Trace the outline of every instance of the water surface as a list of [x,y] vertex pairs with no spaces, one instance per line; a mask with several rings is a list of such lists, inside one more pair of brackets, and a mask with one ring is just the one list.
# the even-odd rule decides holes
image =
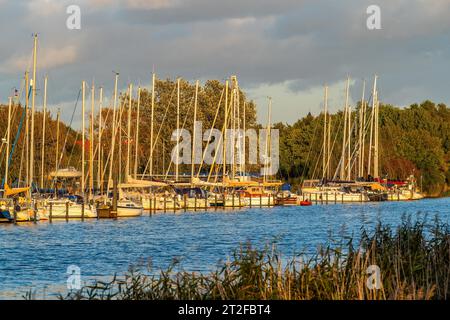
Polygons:
[[403,215],[427,216],[431,223],[437,215],[442,222],[450,222],[450,198],[408,202],[393,202],[354,204],[321,205],[306,207],[249,208],[236,211],[201,211],[189,213],[146,215],[141,217],[115,220],[58,221],[19,225],[0,225],[0,298],[21,298],[24,293],[31,289],[36,290],[36,298],[52,298],[56,292],[66,292],[67,266],[76,265],[80,267],[83,280],[110,276],[115,273],[122,274],[127,271],[130,265],[151,264],[154,270],[167,267],[175,258],[181,261],[180,266],[187,271],[211,271],[220,260],[225,260],[240,244],[248,242],[261,247],[275,242],[282,253],[287,256],[301,252],[311,253],[332,237],[337,238],[359,233],[361,227],[372,229],[379,220],[394,226],[399,224]]

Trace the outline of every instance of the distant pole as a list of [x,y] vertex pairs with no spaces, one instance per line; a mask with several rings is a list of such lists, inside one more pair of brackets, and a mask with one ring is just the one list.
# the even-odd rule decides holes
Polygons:
[[44,146],[45,146],[46,115],[47,94],[47,75],[44,80],[44,90],[43,111],[43,117],[42,132],[42,136],[41,157],[41,175],[40,188],[43,189],[44,187],[44,170],[45,160],[44,162],[45,156],[45,150]]

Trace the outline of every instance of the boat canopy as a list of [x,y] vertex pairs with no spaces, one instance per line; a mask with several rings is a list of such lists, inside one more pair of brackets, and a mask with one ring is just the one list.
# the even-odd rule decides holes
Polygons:
[[56,171],[51,172],[50,175],[53,178],[80,178],[82,175],[82,173],[74,168],[75,167],[67,167],[69,168],[60,169]]

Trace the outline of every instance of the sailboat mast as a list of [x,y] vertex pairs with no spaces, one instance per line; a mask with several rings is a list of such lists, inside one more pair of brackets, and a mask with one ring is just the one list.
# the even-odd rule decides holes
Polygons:
[[132,85],[130,82],[129,89],[129,104],[128,113],[127,134],[127,154],[126,171],[126,175],[125,180],[127,183],[128,179],[128,176],[131,174],[130,169],[131,146],[131,122],[132,102]]
[[99,98],[99,114],[98,135],[98,154],[97,175],[97,186],[101,193],[102,189],[102,184],[103,186],[101,179],[102,179],[101,175],[102,169],[102,146],[101,142],[102,136],[102,129],[103,131],[102,124],[102,114],[103,94],[103,89],[104,88],[100,87]]
[[60,123],[60,110],[58,107],[57,116],[57,120],[56,118],[57,124],[56,141],[55,160],[55,172],[57,173],[59,165],[59,141]]
[[365,89],[366,83],[364,79],[363,84],[363,89],[360,107],[359,120],[359,151],[358,172],[358,177],[363,177],[364,150],[363,139],[363,135],[365,124],[365,114],[364,110],[365,102]]
[[113,110],[113,121],[112,125],[111,142],[111,151],[110,157],[109,172],[107,186],[107,194],[109,194],[109,191],[112,186],[111,187],[113,169],[114,165],[115,140],[116,122],[116,118],[117,98],[117,94],[118,78],[119,74],[117,73],[116,72],[115,79],[114,93]]
[[89,199],[92,199],[94,187],[94,132],[94,115],[95,93],[95,87],[93,82],[91,90],[91,107],[90,120],[89,151]]
[[265,155],[264,160],[265,158],[264,165],[264,169],[263,182],[266,182],[267,180],[268,171],[269,155],[270,132],[271,122],[271,120],[272,98],[270,96],[269,98],[268,113],[268,117],[266,133]]
[[375,133],[374,158],[374,178],[379,178],[379,107],[378,92],[377,90],[376,95],[375,114],[375,118],[374,122],[375,126]]
[[45,160],[44,162],[45,156],[45,147],[44,149],[45,144],[46,124],[46,118],[47,90],[47,75],[44,80],[44,90],[43,111],[43,117],[42,132],[42,136],[41,157],[41,175],[40,188],[43,189],[44,187],[44,170]]
[[180,78],[178,78],[177,81],[177,118],[176,122],[177,130],[177,141],[176,156],[176,160],[175,173],[176,179],[174,180],[178,181],[179,177],[179,140],[180,136],[179,133],[180,127],[179,129],[180,123]]
[[6,148],[5,163],[5,173],[4,182],[5,186],[8,182],[9,166],[9,157],[10,141],[11,121],[12,98],[13,97],[9,97],[8,114],[7,134]]
[[327,126],[327,111],[328,105],[327,107],[328,93],[328,88],[329,87],[325,86],[324,91],[324,121],[323,142],[323,171],[322,178],[328,178],[327,175],[327,146],[327,140],[328,142],[327,135],[328,131]]
[[346,100],[344,110],[344,131],[342,149],[341,165],[340,176],[341,180],[343,180],[347,177],[345,177],[346,161],[346,154],[347,134],[347,127],[348,107],[349,87],[349,78],[347,78],[346,91]]
[[246,159],[246,103],[244,100],[243,109],[243,135],[242,140],[243,138],[242,145],[242,172],[245,176],[246,174],[246,165],[245,167]]
[[371,112],[370,129],[369,147],[368,168],[368,175],[372,175],[373,173],[371,166],[372,158],[373,141],[374,119],[375,114],[376,98],[377,77],[375,74],[374,80],[372,96],[372,108]]
[[85,81],[82,81],[82,125],[81,129],[82,137],[82,145],[81,143],[82,149],[82,154],[81,169],[82,173],[81,186],[81,192],[84,202],[85,186]]
[[26,186],[29,182],[29,166],[27,162],[29,159],[29,104],[30,86],[31,86],[29,77],[29,73],[28,70],[25,74],[26,89],[25,108],[25,151],[26,155],[25,156],[25,160],[26,180],[25,184]]
[[348,130],[347,137],[348,138],[347,145],[347,166],[346,164],[347,170],[347,181],[350,181],[351,177],[351,144],[352,124],[352,116],[351,107],[349,103],[349,92],[350,78],[348,78],[347,82],[346,103],[348,109],[347,114],[348,121],[347,130]]
[[226,173],[226,163],[227,143],[227,134],[228,114],[228,96],[229,82],[227,79],[225,82],[225,95],[224,116],[224,124],[223,145],[223,178],[225,177]]
[[30,196],[31,196],[33,180],[34,170],[34,122],[35,108],[36,86],[36,74],[37,52],[37,33],[34,36],[34,40],[33,63],[33,68],[32,91],[32,98],[31,121],[31,130],[30,137],[31,135],[30,151],[29,167],[30,166],[29,172],[29,176]]
[[196,157],[195,153],[196,147],[196,128],[197,110],[198,96],[199,80],[196,81],[195,90],[194,108],[193,129],[192,145],[191,164],[191,181],[194,176],[195,166],[195,161]]
[[156,76],[154,72],[153,71],[152,78],[152,89],[151,106],[151,110],[150,139],[150,160],[149,173],[151,177],[153,174],[153,154],[154,144],[153,140],[154,128],[154,113],[155,93],[155,86]]
[[137,179],[138,160],[139,140],[139,134],[140,114],[140,100],[141,92],[141,88],[139,85],[138,89],[137,106],[136,125],[135,145],[135,154],[134,173],[134,178]]

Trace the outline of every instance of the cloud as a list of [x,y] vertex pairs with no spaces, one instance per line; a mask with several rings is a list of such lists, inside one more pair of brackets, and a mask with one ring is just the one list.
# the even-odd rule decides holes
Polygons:
[[[382,30],[369,31],[366,27],[366,7],[374,3],[370,0],[331,1],[327,0],[232,0],[224,1],[202,0],[160,0],[154,1],[132,0],[69,0],[55,1],[34,0],[27,5],[22,2],[4,2],[0,15],[0,28],[5,31],[0,46],[0,96],[6,96],[11,87],[17,86],[18,79],[31,60],[32,33],[38,32],[40,36],[39,62],[50,71],[54,89],[51,93],[55,103],[73,101],[82,80],[95,78],[96,83],[105,87],[105,94],[110,94],[113,82],[113,70],[120,72],[120,86],[124,88],[130,82],[148,84],[153,67],[160,78],[181,76],[189,80],[213,78],[222,80],[232,74],[238,75],[243,90],[249,90],[257,96],[272,91],[281,116],[293,121],[298,108],[304,113],[321,104],[323,83],[339,87],[348,74],[356,81],[351,93],[354,102],[361,96],[359,87],[362,77],[371,80],[374,73],[380,75],[380,95],[383,101],[400,105],[405,105],[429,98],[440,102],[450,100],[450,81],[445,68],[450,60],[450,7],[447,0],[380,0],[376,1],[381,8]],[[64,28],[67,16],[64,9],[58,12],[58,4],[63,7],[72,3],[81,5],[81,31],[71,31]],[[25,9],[33,6],[41,15]]]
[[[42,52],[38,52],[37,68],[41,69],[50,69],[59,67],[70,64],[76,62],[77,56],[77,50],[75,46],[70,45],[65,47],[59,48],[44,48]],[[30,69],[32,64],[32,54],[28,55],[23,55],[18,57],[14,57],[10,58],[0,65],[0,72],[11,73],[19,73]]]

